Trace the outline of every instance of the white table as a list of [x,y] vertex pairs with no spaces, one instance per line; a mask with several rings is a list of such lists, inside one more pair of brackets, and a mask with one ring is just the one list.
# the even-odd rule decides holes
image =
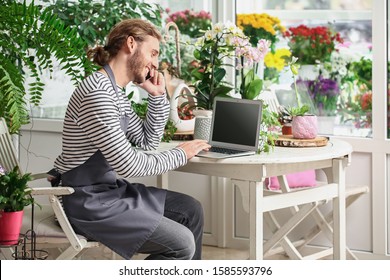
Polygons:
[[[333,238],[333,253],[334,259],[346,259],[345,182],[345,168],[349,164],[352,151],[351,145],[341,140],[331,139],[327,146],[311,148],[293,148],[275,147],[273,152],[250,156],[240,157],[218,160],[196,157],[190,160],[187,165],[181,167],[175,171],[229,178],[247,188],[249,192],[249,225],[250,259],[263,259],[263,212],[275,210],[327,199],[333,199],[333,217],[334,221]],[[269,196],[263,196],[263,183],[266,178],[272,176],[280,176],[290,173],[302,171],[311,169],[323,169],[328,178],[328,183],[318,187],[305,189],[298,191]],[[159,177],[159,183],[161,187],[168,187],[168,177],[165,173]],[[176,146],[177,142],[161,143],[159,150],[165,150]]]

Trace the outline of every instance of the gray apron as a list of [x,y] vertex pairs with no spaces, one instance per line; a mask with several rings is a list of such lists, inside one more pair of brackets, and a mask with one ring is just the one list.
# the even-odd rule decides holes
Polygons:
[[[64,209],[75,231],[89,238],[102,243],[126,259],[130,259],[150,236],[158,225],[164,212],[166,191],[152,187],[146,187],[141,184],[130,183],[123,179],[118,179],[116,173],[99,150],[83,164],[69,171],[62,174],[62,184],[72,186],[76,191],[70,196],[63,196]],[[126,132],[129,121],[129,116],[122,116],[120,121],[122,130]],[[117,87],[111,70],[107,64],[104,68],[107,72],[117,94]]]

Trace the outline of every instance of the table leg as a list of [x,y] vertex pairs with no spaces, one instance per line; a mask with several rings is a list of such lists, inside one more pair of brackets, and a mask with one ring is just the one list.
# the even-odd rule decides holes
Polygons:
[[346,221],[345,182],[345,168],[347,164],[347,159],[333,159],[333,178],[334,182],[338,184],[338,196],[333,199],[333,209],[334,207],[333,216],[334,223],[333,240],[334,245],[333,250],[333,255],[334,259],[345,260],[346,258]]
[[263,195],[263,182],[249,182],[249,189],[250,193],[249,200],[249,220],[250,224],[249,235],[250,242],[249,257],[251,259],[263,259],[263,211],[262,207]]
[[157,187],[164,189],[168,189],[168,172],[157,176]]

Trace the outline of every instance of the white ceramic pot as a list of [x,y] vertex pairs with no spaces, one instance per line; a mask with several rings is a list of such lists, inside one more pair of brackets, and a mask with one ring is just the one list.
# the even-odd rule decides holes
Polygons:
[[200,139],[209,141],[210,139],[210,133],[212,118],[212,111],[210,110],[194,110],[193,113],[195,117],[194,135],[194,139]]
[[188,86],[184,83],[179,83],[176,87],[171,97],[170,104],[170,119],[175,125],[177,129],[176,133],[181,133],[190,132],[194,131],[195,121],[195,119],[184,120],[180,119],[178,112],[178,108],[183,101],[184,97],[181,97],[183,91],[187,94],[192,94],[192,92]]
[[312,115],[307,115],[303,116],[294,116],[292,122],[292,132],[293,138],[302,139],[313,139],[317,137],[318,130],[317,117],[318,116]]

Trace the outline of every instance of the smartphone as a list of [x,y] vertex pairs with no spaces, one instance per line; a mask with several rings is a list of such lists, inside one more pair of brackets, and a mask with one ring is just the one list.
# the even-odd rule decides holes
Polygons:
[[149,71],[145,79],[145,80],[149,80],[151,78],[150,71]]

